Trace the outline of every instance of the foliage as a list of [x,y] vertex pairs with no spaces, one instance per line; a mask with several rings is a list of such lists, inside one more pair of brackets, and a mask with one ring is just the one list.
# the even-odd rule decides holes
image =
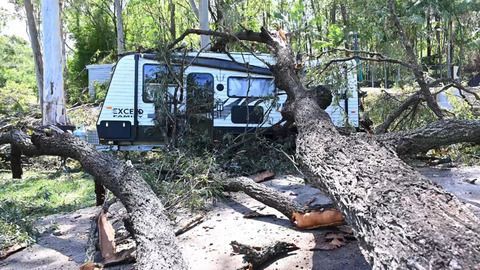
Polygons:
[[[271,170],[278,174],[291,173],[297,173],[295,166],[292,162],[294,153],[293,141],[289,139],[283,142],[271,140],[261,135],[255,134],[244,134],[235,137],[231,135],[223,135],[223,142],[213,146],[195,142],[195,138],[191,138],[176,148],[172,148],[136,155],[129,154],[128,158],[134,160],[137,168],[162,200],[167,210],[171,212],[183,207],[194,209],[202,209],[206,207],[206,203],[222,195],[222,181],[228,177],[233,177],[241,175],[251,175],[264,170]],[[204,145],[206,148],[201,149],[200,145]]]
[[218,159],[221,163],[224,170],[230,174],[235,175],[251,175],[263,170],[270,170],[274,171],[278,174],[293,173],[297,173],[294,154],[295,148],[295,144],[293,138],[279,139],[271,139],[264,135],[254,134],[243,134],[236,136],[229,134],[223,136],[222,141],[218,143]]
[[[377,94],[370,92],[364,100],[365,112],[373,122],[375,127],[382,124],[386,117],[402,103],[411,94],[414,89],[410,88],[404,88],[400,89],[396,88],[389,92],[384,92]],[[422,104],[404,112],[391,126],[391,131],[405,130],[417,128],[423,126],[436,120],[435,115],[424,105]]]
[[152,152],[143,157],[140,162],[144,164],[147,159],[147,165],[141,169],[142,174],[162,200],[166,209],[170,212],[182,207],[186,207],[194,209],[199,209],[205,207],[205,202],[220,195],[221,189],[220,181],[226,176],[217,165],[215,156],[207,152],[201,155],[194,155],[190,152],[182,149],[173,149],[156,152]]
[[97,119],[100,112],[100,108],[97,105],[85,104],[80,106],[69,109],[68,112],[69,119],[72,125],[79,127],[83,127],[89,130],[95,130],[96,124]]
[[73,1],[66,6],[64,14],[64,19],[71,37],[75,44],[75,49],[72,56],[67,63],[68,68],[67,85],[68,90],[67,95],[69,103],[73,104],[78,102],[83,103],[89,100],[87,94],[84,90],[88,86],[86,65],[96,63],[110,62],[114,61],[116,42],[115,22],[113,19],[113,12],[110,8],[109,3],[103,0],[82,0],[80,1]]
[[30,113],[35,106],[37,106],[37,99],[35,94],[29,86],[23,83],[18,83],[11,81],[7,81],[6,85],[2,88],[0,88],[0,115],[21,116]]
[[34,107],[37,101],[36,88],[35,73],[33,69],[33,62],[31,50],[25,41],[15,36],[0,36],[0,114],[12,116],[16,115],[19,116],[28,112]]

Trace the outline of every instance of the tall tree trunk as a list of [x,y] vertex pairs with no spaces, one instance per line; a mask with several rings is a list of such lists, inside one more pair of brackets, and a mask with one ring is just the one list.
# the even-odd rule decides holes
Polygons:
[[171,36],[171,37],[173,41],[176,37],[176,31],[175,14],[175,5],[173,2],[173,0],[169,0],[170,21],[170,29],[169,29]]
[[448,21],[448,25],[447,34],[448,32],[447,41],[447,78],[452,79],[453,79],[453,70],[452,66],[453,52],[453,42],[454,38],[453,27],[453,22],[451,18],[449,18]]
[[35,64],[34,64],[36,76],[36,80],[38,92],[38,99],[40,104],[40,108],[43,108],[43,67],[41,47],[39,41],[39,37],[35,20],[33,5],[32,6],[31,0],[24,0],[24,6],[26,13],[28,28],[29,36]]
[[114,6],[116,18],[117,41],[117,55],[120,55],[125,52],[125,39],[123,26],[122,5],[121,0],[115,0],[114,2]]
[[315,24],[319,35],[323,34],[322,33],[322,28],[320,23],[318,19],[317,20],[317,16],[321,16],[320,13],[317,12],[316,1],[314,0],[310,0],[310,3],[313,14],[316,19],[315,20]]
[[435,21],[435,34],[437,45],[437,65],[441,66],[442,64],[442,53],[441,36],[441,32],[440,34],[441,28],[441,23],[440,18],[438,14],[436,14],[434,15]]
[[[209,30],[209,12],[208,8],[209,2],[208,0],[200,0],[199,18],[200,22],[200,29],[203,30]],[[201,44],[201,49],[205,50],[209,50],[209,47],[210,39],[208,35],[201,35],[201,41],[200,46]]]
[[60,12],[60,7],[59,0],[42,0],[43,43],[44,47],[43,62],[44,67],[43,92],[43,105],[42,109],[43,115],[42,124],[47,125],[66,124],[67,120],[66,115],[64,91],[63,68],[64,64],[61,33]]
[[428,64],[430,64],[431,59],[432,55],[432,45],[431,38],[432,32],[431,17],[430,8],[427,8],[426,11],[426,27],[427,35],[426,39],[427,45],[427,58],[429,62]]
[[192,9],[192,10],[198,20],[200,18],[200,14],[198,13],[200,13],[196,3],[195,0],[189,0],[189,3]]
[[336,24],[336,18],[337,8],[337,4],[335,0],[334,2],[333,0],[332,5],[330,9],[330,15],[329,13],[330,19],[330,23],[332,24]]

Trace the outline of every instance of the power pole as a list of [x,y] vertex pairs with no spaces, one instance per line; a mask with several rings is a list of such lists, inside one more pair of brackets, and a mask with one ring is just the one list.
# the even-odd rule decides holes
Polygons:
[[42,121],[43,125],[65,125],[67,121],[65,105],[64,84],[63,75],[64,59],[63,55],[61,31],[60,8],[59,0],[42,0],[41,13],[42,18],[43,34],[42,39],[44,51],[43,56],[43,67],[44,71],[43,82],[43,93]]
[[[200,29],[203,30],[209,30],[209,21],[208,0],[200,0],[199,18],[200,24]],[[200,44],[202,50],[209,50],[210,46],[210,40],[209,36],[205,35],[201,35],[201,40]]]

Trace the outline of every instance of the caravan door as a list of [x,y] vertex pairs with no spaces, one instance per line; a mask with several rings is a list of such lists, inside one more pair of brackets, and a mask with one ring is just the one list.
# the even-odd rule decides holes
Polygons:
[[186,88],[187,92],[186,107],[186,114],[191,133],[195,136],[203,136],[208,140],[212,139],[213,133],[213,116],[214,94],[214,78],[212,74],[208,73],[191,73],[187,75],[187,83]]

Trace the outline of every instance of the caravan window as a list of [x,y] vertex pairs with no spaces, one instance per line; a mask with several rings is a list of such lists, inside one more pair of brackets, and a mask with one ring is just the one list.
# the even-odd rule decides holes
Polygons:
[[265,97],[272,96],[275,91],[275,85],[273,79],[269,78],[263,78],[241,77],[229,77],[227,83],[227,91],[229,97]]
[[145,64],[143,67],[143,102],[150,103],[154,102],[156,97],[160,95],[161,92],[165,93],[168,86],[177,86],[176,75],[181,82],[183,80],[179,76],[181,70],[180,66],[171,66],[174,74],[170,73],[167,65],[153,64]]

